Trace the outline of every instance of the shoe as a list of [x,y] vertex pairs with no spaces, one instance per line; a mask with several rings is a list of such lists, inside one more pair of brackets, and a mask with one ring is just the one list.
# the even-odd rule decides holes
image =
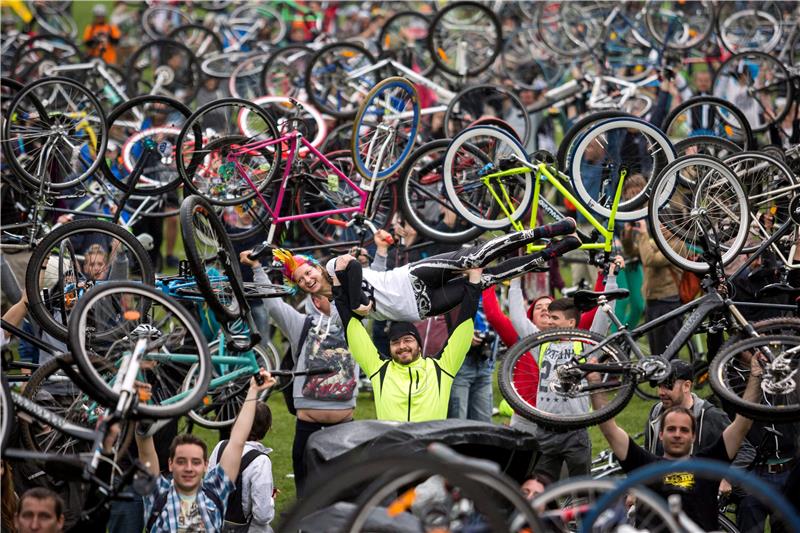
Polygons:
[[557,222],[539,227],[534,229],[537,238],[551,238],[555,236],[568,235],[575,232],[577,226],[575,220],[572,218],[566,218]]
[[170,255],[169,254],[166,258],[166,263],[167,267],[173,268],[177,268],[179,265],[179,260],[177,257]]

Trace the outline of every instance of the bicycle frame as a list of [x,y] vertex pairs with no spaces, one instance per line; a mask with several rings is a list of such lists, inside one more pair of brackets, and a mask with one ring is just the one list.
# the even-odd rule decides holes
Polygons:
[[[268,232],[267,243],[271,245],[278,224],[309,218],[323,217],[340,214],[363,213],[366,207],[368,198],[367,187],[361,188],[342,172],[297,131],[293,131],[277,139],[256,142],[245,145],[237,150],[232,150],[227,157],[229,162],[233,162],[239,174],[255,192],[257,197],[270,216],[270,228]],[[317,212],[310,212],[284,216],[280,215],[287,185],[298,149],[298,145],[313,153],[322,163],[325,167],[336,175],[340,181],[347,183],[360,197],[359,205],[355,207],[344,207]],[[249,152],[277,145],[276,150],[285,142],[289,142],[288,155],[276,200],[274,206],[270,206],[262,194],[250,179],[237,158]]]
[[[542,163],[535,165],[517,158],[524,166],[485,175],[480,179],[489,190],[491,195],[511,222],[512,227],[518,232],[526,229],[519,220],[514,220],[511,216],[514,210],[511,204],[511,199],[501,179],[505,177],[518,175],[535,171],[533,182],[534,187],[530,211],[529,228],[536,227],[539,206],[550,216],[558,220],[565,218],[555,207],[542,197],[541,192],[542,182],[546,182],[553,186],[564,198],[572,203],[580,214],[591,224],[603,239],[603,243],[583,243],[580,248],[584,250],[600,250],[610,254],[613,246],[614,226],[625,178],[625,172],[621,173],[611,210],[611,214],[607,226],[603,225],[567,188],[560,180],[566,176],[556,169],[556,176],[550,170],[546,164]],[[536,251],[544,249],[545,245],[528,245],[528,251]],[[496,191],[491,181],[497,179],[500,191]]]
[[[373,65],[369,65],[355,70],[348,74],[348,80],[352,80],[388,66],[390,66],[400,72],[407,78],[413,82],[424,86],[434,91],[434,93],[448,103],[456,96],[456,93],[452,92],[433,81],[412,70],[404,65],[391,59],[383,59]],[[420,112],[427,113],[445,112],[447,105],[440,105]],[[358,91],[364,95],[368,94],[358,87]]]

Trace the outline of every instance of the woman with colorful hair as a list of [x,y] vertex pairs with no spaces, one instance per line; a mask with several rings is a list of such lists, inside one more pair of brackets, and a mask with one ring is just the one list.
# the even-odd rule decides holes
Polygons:
[[575,231],[575,220],[568,218],[555,223],[494,238],[482,244],[426,258],[391,270],[379,272],[373,269],[363,269],[360,263],[351,256],[345,255],[329,260],[324,268],[318,261],[306,256],[293,255],[285,250],[275,250],[274,257],[283,264],[285,282],[309,294],[333,297],[333,275],[341,282],[341,290],[347,291],[354,313],[380,320],[415,321],[445,313],[460,303],[463,293],[464,271],[475,268],[484,268],[479,284],[481,290],[529,272],[548,269],[548,261],[580,246],[581,242],[577,237],[570,235],[558,241],[553,241],[541,251],[504,260],[492,267],[486,267],[489,263],[536,241],[570,234]]

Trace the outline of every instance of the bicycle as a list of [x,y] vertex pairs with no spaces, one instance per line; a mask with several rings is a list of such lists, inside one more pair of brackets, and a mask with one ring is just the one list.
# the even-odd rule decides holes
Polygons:
[[[759,341],[760,333],[742,315],[727,293],[721,255],[716,238],[706,234],[706,250],[703,256],[710,270],[700,284],[706,294],[630,331],[619,320],[607,302],[628,296],[628,290],[620,289],[603,292],[579,291],[573,296],[579,309],[590,309],[597,306],[599,311],[606,314],[619,331],[606,337],[582,330],[564,329],[544,331],[523,339],[506,354],[499,373],[500,391],[515,411],[542,426],[558,430],[577,429],[609,420],[626,406],[633,394],[635,386],[642,381],[659,382],[669,374],[671,361],[704,320],[709,319],[712,328],[718,331],[731,328],[738,334],[755,341]],[[535,406],[518,392],[526,386],[530,388],[532,376],[526,374],[517,361],[528,353],[538,353],[546,345],[553,342],[580,345],[569,362],[556,368],[542,368],[540,372],[546,376],[555,371],[557,380],[550,389],[567,399],[579,399],[588,402],[590,394],[605,393],[609,398],[608,404],[599,410],[574,415],[554,414],[546,411],[539,405]],[[662,354],[645,355],[637,341],[649,331],[688,313],[680,330]],[[774,378],[776,385],[783,375],[778,369],[782,360],[779,356],[774,362],[771,356],[769,368],[775,367]],[[593,372],[599,373],[602,377],[599,383],[587,383],[585,375]],[[730,277],[736,276],[757,257],[758,251]],[[776,232],[762,246],[762,250],[771,245],[781,234]],[[785,326],[797,332],[798,322],[789,320]],[[710,375],[713,383],[715,370],[709,369]]]

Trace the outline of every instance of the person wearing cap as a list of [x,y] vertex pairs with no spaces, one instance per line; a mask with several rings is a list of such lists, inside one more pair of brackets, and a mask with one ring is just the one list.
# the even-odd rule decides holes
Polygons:
[[440,354],[432,357],[424,357],[421,350],[422,342],[418,331],[412,323],[405,321],[396,321],[389,327],[389,360],[383,359],[361,321],[361,317],[353,312],[349,291],[345,290],[339,278],[346,275],[340,271],[334,280],[335,304],[344,325],[346,338],[352,355],[372,382],[377,419],[407,422],[420,422],[432,420],[442,420],[447,417],[449,400],[453,381],[471,346],[474,329],[474,319],[481,291],[480,287],[481,269],[471,269],[465,272],[466,279],[459,285],[462,291],[458,315],[453,325],[453,331]]
[[117,60],[117,56],[116,45],[120,42],[121,34],[119,27],[114,24],[107,22],[107,11],[105,6],[101,4],[96,4],[92,10],[93,16],[92,22],[85,28],[84,33],[83,40],[88,49],[88,55],[91,57],[100,57],[108,64],[116,64]]

